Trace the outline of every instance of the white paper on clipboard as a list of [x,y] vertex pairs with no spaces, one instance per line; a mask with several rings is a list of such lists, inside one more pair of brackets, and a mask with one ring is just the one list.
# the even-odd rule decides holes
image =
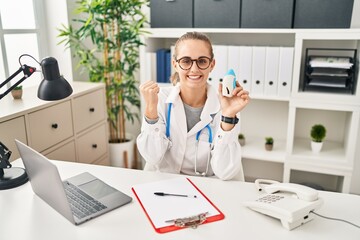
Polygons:
[[[163,228],[174,224],[166,221],[198,215],[202,213],[207,213],[206,218],[219,215],[224,216],[205,196],[201,191],[196,188],[196,186],[185,177],[179,177],[160,181],[136,185],[132,189],[136,195],[136,196],[153,225],[155,229]],[[196,195],[196,198],[190,197],[168,196],[158,196],[153,193],[155,192],[160,192],[176,194],[191,195]]]

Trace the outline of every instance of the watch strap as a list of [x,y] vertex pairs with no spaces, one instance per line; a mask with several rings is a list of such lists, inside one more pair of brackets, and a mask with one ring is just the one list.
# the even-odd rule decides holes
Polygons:
[[236,124],[240,121],[239,120],[236,116],[234,118],[228,117],[226,117],[222,115],[221,117],[221,121],[227,123],[232,124]]

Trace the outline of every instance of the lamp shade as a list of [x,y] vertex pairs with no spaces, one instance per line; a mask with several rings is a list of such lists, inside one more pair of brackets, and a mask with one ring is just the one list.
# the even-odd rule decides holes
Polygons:
[[40,84],[38,90],[38,98],[49,101],[58,100],[65,98],[71,95],[73,91],[70,85],[63,76],[60,75],[58,64],[56,59],[52,57],[46,57],[41,62],[42,71],[44,78]]

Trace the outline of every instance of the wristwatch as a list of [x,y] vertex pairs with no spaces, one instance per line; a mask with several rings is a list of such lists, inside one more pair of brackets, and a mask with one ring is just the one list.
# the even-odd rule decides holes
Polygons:
[[227,123],[232,124],[236,124],[240,121],[239,120],[235,115],[235,118],[226,117],[222,115],[221,117],[221,121]]

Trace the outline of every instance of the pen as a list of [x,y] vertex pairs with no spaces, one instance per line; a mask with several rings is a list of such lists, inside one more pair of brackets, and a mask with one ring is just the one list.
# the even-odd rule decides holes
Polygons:
[[196,195],[192,195],[176,194],[169,193],[159,192],[154,192],[155,195],[160,196],[173,196],[184,197],[197,198],[197,197]]

